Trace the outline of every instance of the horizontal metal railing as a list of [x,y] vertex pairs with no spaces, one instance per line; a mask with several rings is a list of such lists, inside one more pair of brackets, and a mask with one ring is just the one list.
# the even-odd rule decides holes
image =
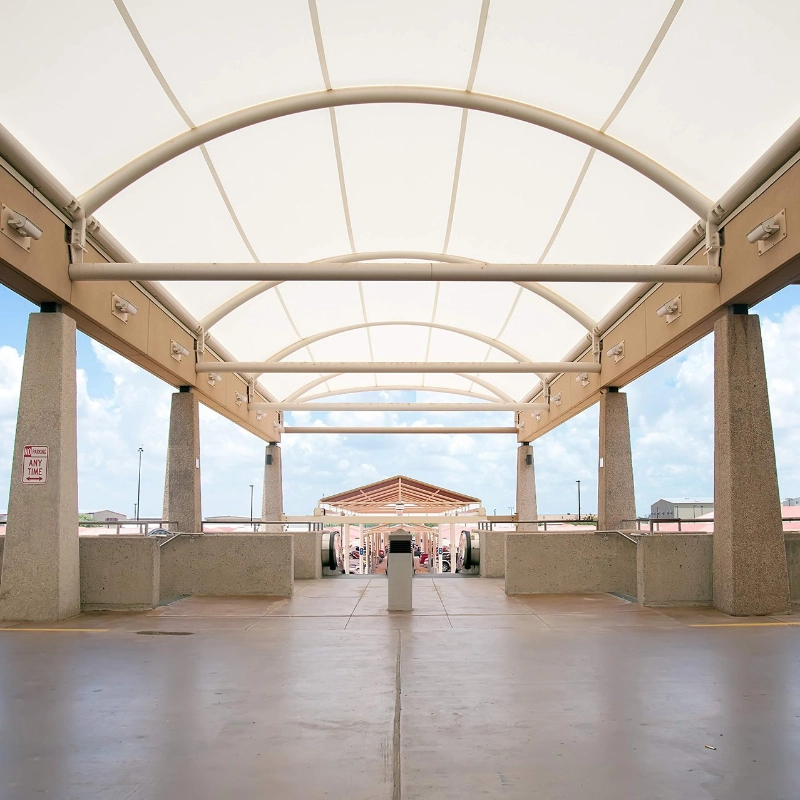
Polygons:
[[596,528],[596,522],[592,520],[583,520],[579,522],[578,520],[535,520],[512,520],[505,522],[496,522],[492,520],[478,522],[478,530],[495,530],[495,525],[502,524],[513,524],[517,526],[524,525],[535,525],[546,532],[549,524],[552,529],[557,529],[562,527],[566,524],[570,524],[574,523],[586,528],[591,529]]
[[[230,526],[235,525],[241,527],[252,527],[254,533],[258,531],[259,526],[280,526],[285,530],[286,526],[302,526],[306,531],[323,530],[324,523],[321,521],[317,522],[301,521],[273,520],[254,519],[252,520],[201,520],[201,532],[213,526]],[[330,526],[330,522],[326,523]]]
[[[660,518],[648,518],[639,518],[622,520],[622,523],[631,523],[636,525],[636,531],[642,531],[642,522],[647,524],[647,529],[651,534],[660,532],[660,525],[673,525],[677,524],[677,532],[683,532],[683,524],[699,524],[714,523],[714,518],[670,518],[666,517]],[[799,522],[800,518],[796,517],[782,517],[781,522]],[[710,533],[713,531],[689,531],[692,532],[701,533],[706,532]],[[676,531],[673,530],[665,532],[672,533]]]
[[116,533],[119,534],[122,527],[137,527],[140,535],[150,535],[151,526],[155,529],[165,528],[171,524],[175,524],[175,522],[170,520],[150,518],[130,519],[112,521],[79,521],[79,527],[86,528],[116,528]]
[[[116,528],[116,533],[119,534],[122,527],[135,527],[139,529],[139,534],[144,535],[151,535],[150,530],[151,526],[155,526],[155,529],[163,528],[176,522],[172,521],[148,518],[139,520],[131,519],[112,521],[78,521],[78,528]],[[0,526],[4,527],[8,524],[6,520],[1,520]]]

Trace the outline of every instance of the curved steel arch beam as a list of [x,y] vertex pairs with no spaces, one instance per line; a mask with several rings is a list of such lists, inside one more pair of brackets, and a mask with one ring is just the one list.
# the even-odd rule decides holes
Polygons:
[[530,359],[515,349],[491,337],[459,327],[432,322],[400,320],[364,322],[327,330],[305,338],[290,345],[269,357],[267,361],[280,361],[287,356],[315,342],[343,333],[355,330],[396,325],[431,328],[452,332],[482,342],[504,353],[517,361],[530,361]]
[[[405,260],[438,261],[444,263],[467,263],[482,264],[487,262],[443,254],[439,254],[420,251],[404,251],[376,251],[357,253],[350,253],[317,260],[311,263],[352,263],[362,261],[389,260]],[[260,294],[282,283],[282,281],[262,281],[252,285],[223,303],[200,321],[200,327],[207,331],[214,325],[234,310]]]
[[[481,376],[474,376],[461,373],[452,373],[480,386],[490,392],[497,398],[505,402],[515,402],[514,398],[504,392]],[[299,400],[306,392],[327,381],[340,376],[344,373],[334,373],[318,377],[301,387],[285,398],[286,403]],[[417,390],[432,391],[436,391],[437,387],[420,386]],[[395,386],[379,387],[372,388],[377,391],[384,390],[391,391]]]
[[463,389],[450,389],[446,388],[421,386],[417,384],[404,385],[387,387],[368,386],[329,391],[307,396],[297,401],[302,403],[309,402],[325,398],[350,394],[390,391],[421,391],[470,397],[493,403],[501,402],[498,397]]
[[517,285],[537,295],[566,313],[586,329],[589,333],[593,333],[597,323],[594,319],[584,312],[561,295],[553,290],[537,282],[518,282]]
[[195,127],[161,144],[124,165],[78,198],[82,213],[87,218],[111,198],[151,171],[182,154],[222,136],[255,124],[308,111],[354,105],[386,103],[437,105],[479,111],[514,119],[548,129],[584,143],[631,167],[666,190],[704,219],[708,217],[713,206],[712,201],[662,165],[630,146],[585,124],[542,108],[498,96],[445,88],[416,86],[369,86],[320,91],[277,99],[233,112]]
[[[481,264],[487,262],[450,255],[416,251],[377,251],[342,255],[319,260],[313,263],[351,263],[361,261],[400,259],[408,260],[437,261],[444,263],[468,263]],[[206,331],[237,308],[264,292],[281,284],[281,281],[263,281],[254,284],[226,301],[200,321],[200,328]],[[576,306],[555,291],[536,282],[519,282],[518,285],[538,295],[569,315],[591,333],[597,322]]]

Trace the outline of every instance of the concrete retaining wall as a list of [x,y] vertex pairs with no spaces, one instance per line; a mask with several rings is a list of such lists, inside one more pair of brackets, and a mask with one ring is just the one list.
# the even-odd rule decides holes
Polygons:
[[665,534],[642,537],[637,548],[637,595],[639,604],[650,606],[677,606],[710,605],[712,601],[713,582],[712,577],[713,549],[713,537],[709,534],[687,534],[673,535]]
[[505,537],[506,594],[616,592],[632,596],[636,594],[637,581],[636,566],[636,544],[616,534],[578,533],[507,533]]
[[317,579],[322,578],[321,546],[322,538],[322,531],[298,531],[290,534],[293,539],[294,580]]
[[293,592],[293,534],[238,534],[226,533],[186,535],[177,537],[161,547],[161,571],[160,594],[162,599],[179,595],[271,595],[290,596]]
[[800,533],[789,533],[785,535],[791,601],[795,603],[800,603]]
[[82,609],[107,609],[124,608],[137,609],[152,608],[158,605],[160,586],[160,563],[158,542],[154,537],[103,535],[96,537],[80,537],[80,588]]
[[495,578],[505,577],[505,541],[506,531],[480,531],[480,577]]

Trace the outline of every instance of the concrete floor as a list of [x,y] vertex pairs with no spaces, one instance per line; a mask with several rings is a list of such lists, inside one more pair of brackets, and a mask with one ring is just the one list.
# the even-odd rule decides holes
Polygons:
[[709,609],[646,609],[612,595],[506,597],[502,581],[443,577],[414,579],[415,612],[388,615],[385,578],[355,578],[298,583],[295,598],[187,598],[149,613],[89,613],[57,625],[8,625],[0,631],[0,797],[4,800],[118,798],[144,800],[367,798],[530,798],[778,800],[800,798],[800,612],[779,618],[735,619]]

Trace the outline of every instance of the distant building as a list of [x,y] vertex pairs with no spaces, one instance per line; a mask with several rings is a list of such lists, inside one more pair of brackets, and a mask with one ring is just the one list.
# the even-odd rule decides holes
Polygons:
[[7,522],[7,514],[3,513],[1,514],[0,515],[0,523],[4,523]]
[[689,498],[675,499],[662,499],[651,505],[650,517],[654,519],[692,519],[714,512],[714,499],[693,499]]
[[101,523],[122,521],[128,519],[126,515],[121,513],[109,510],[100,510],[102,511],[91,512],[89,515],[92,522],[97,522]]
[[[800,496],[795,498],[786,498],[782,503],[783,506],[800,506]],[[0,515],[0,519],[2,519],[2,515]]]

